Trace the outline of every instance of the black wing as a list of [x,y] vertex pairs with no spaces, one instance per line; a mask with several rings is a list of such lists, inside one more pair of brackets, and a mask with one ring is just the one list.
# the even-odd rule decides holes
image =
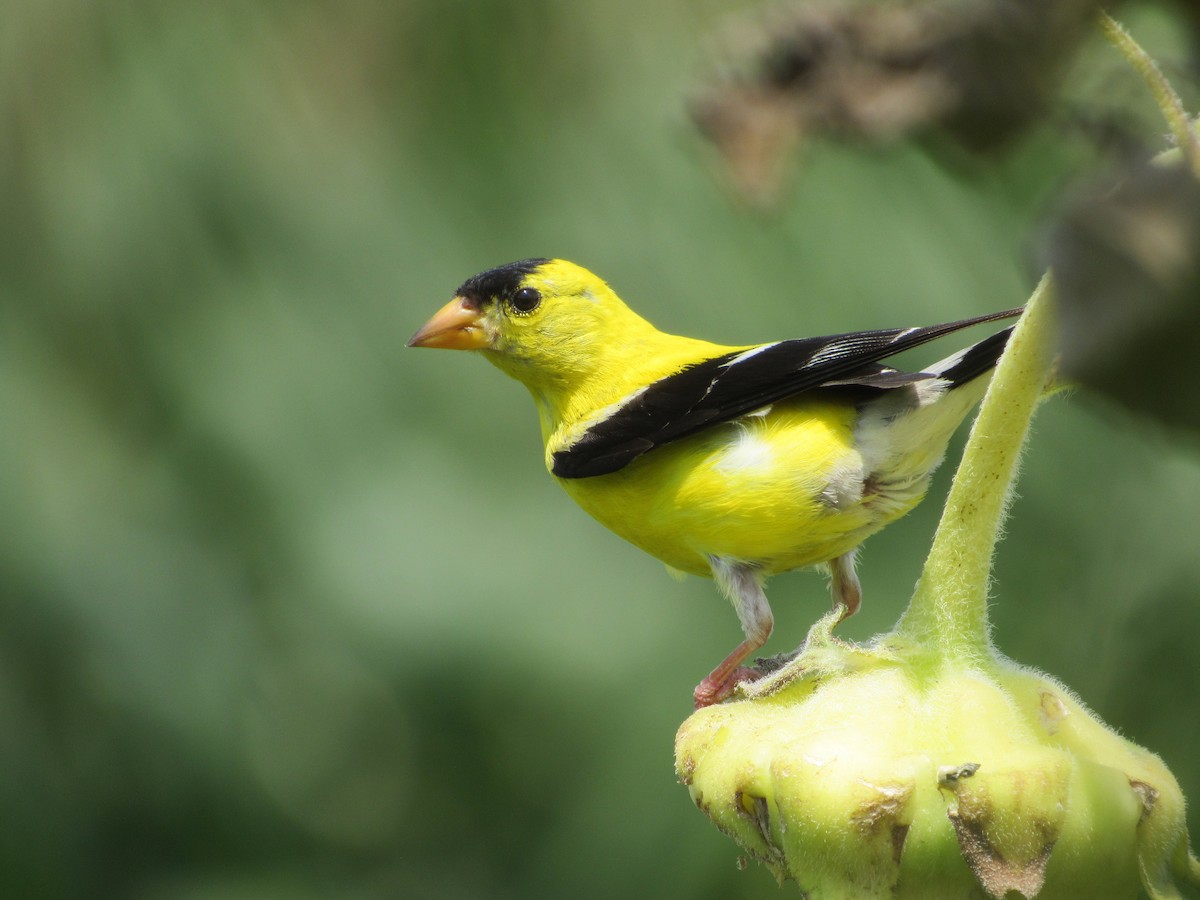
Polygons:
[[778,342],[743,351],[736,351],[696,363],[655,382],[623,403],[610,415],[590,427],[578,440],[553,454],[552,473],[561,478],[583,478],[616,472],[652,449],[745,414],[773,402],[814,388],[850,385],[890,388],[932,377],[926,373],[903,373],[878,364],[879,360],[970,326],[1020,315],[1020,308],[930,327],[859,332]]

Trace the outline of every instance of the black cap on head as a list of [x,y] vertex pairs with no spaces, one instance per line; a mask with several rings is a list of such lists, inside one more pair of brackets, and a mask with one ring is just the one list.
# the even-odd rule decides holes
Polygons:
[[458,288],[456,295],[464,298],[478,305],[492,298],[509,296],[521,286],[524,279],[550,260],[546,258],[528,258],[491,269],[476,275],[466,281]]

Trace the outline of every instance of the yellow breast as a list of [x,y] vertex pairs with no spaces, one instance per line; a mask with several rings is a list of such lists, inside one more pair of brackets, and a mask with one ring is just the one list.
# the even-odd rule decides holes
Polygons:
[[824,562],[849,551],[882,525],[863,499],[863,462],[854,444],[855,411],[851,406],[792,399],[746,417],[652,451],[618,472],[593,478],[558,480],[570,495],[599,522],[675,569],[698,574],[709,574],[708,556],[714,555],[757,564],[770,574]]

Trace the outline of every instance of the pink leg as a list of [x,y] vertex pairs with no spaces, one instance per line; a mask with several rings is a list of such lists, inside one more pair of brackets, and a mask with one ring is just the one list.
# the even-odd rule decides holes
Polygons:
[[773,620],[758,573],[753,567],[711,556],[710,560],[715,580],[734,605],[746,637],[694,690],[694,702],[697,709],[712,705],[728,697],[740,683],[758,678],[760,673],[740,666],[748,657],[765,644],[773,629]]
[[840,607],[841,613],[838,622],[843,621],[856,613],[861,605],[861,586],[854,569],[854,558],[856,550],[847,553],[828,562],[831,575],[831,588],[835,609]]
[[694,691],[694,707],[699,709],[718,703],[730,695],[739,684],[757,679],[761,673],[739,665],[755,651],[762,646],[765,641],[753,641],[748,639],[740,644],[705,678],[698,684]]

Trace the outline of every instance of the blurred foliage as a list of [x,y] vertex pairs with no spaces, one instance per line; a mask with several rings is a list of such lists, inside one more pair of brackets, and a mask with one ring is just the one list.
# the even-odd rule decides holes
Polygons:
[[698,129],[717,147],[729,166],[731,180],[750,203],[768,207],[774,203],[787,170],[786,162],[808,139],[825,134],[883,142],[935,128],[965,151],[983,154],[1006,146],[1047,112],[1048,103],[1101,5],[1097,0],[973,0],[923,0],[906,3],[833,2],[778,4],[728,30],[728,61],[722,73],[692,103],[692,115]]
[[[1097,142],[1054,115],[987,162],[950,159],[928,141],[876,150],[819,142],[809,148],[786,202],[768,219],[747,214],[724,190],[715,157],[688,125],[685,96],[713,59],[711,39],[734,7],[719,2],[306,2],[9,0],[0,19],[0,738],[0,882],[5,897],[751,897],[775,890],[766,871],[737,872],[728,842],[699,819],[671,774],[671,742],[696,680],[739,636],[735,618],[704,580],[671,581],[658,565],[588,520],[545,477],[534,414],[521,390],[478,359],[404,351],[403,342],[468,274],[525,255],[564,255],[600,272],[656,324],[732,343],[948,319],[1021,303],[1034,281],[1032,240],[1062,188],[1103,162]],[[995,634],[1006,653],[1059,675],[1116,727],[1162,754],[1194,801],[1200,797],[1197,518],[1200,460],[1141,421],[1082,394],[1048,404],[1038,421],[996,577]],[[949,466],[925,506],[867,544],[861,568],[867,602],[846,633],[862,638],[889,625],[909,596],[943,497]],[[1096,35],[1067,73],[1062,107],[1157,135],[1152,102]],[[820,578],[804,572],[775,581],[776,652],[796,643],[829,600]],[[1182,10],[1129,3],[1122,16],[1157,59],[1180,74],[1190,61]]]
[[1062,368],[1066,376],[1125,404],[1134,414],[1195,433],[1200,429],[1200,408],[1180,398],[1195,395],[1200,385],[1194,362],[1200,349],[1200,183],[1189,167],[1179,160],[1172,164],[1149,164],[1128,172],[1116,186],[1106,182],[1076,200],[1058,224],[1047,251],[1061,287]]

